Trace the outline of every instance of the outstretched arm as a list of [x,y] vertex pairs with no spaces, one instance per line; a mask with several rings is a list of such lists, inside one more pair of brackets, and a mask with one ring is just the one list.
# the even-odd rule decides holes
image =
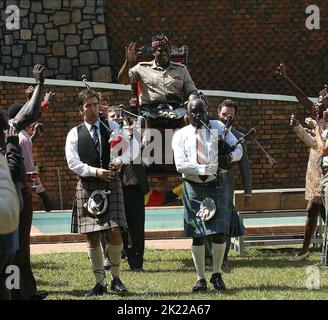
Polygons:
[[136,51],[136,43],[132,42],[127,46],[129,47],[125,47],[126,59],[118,74],[118,82],[122,84],[128,84],[130,83],[129,70],[135,64],[137,56]]
[[34,89],[33,94],[30,100],[26,102],[22,109],[21,109],[13,120],[12,124],[18,132],[19,131],[25,128],[32,123],[37,119],[40,112],[40,107],[42,98],[42,94],[44,85],[44,77],[45,67],[41,65],[34,65],[33,73],[37,83],[36,87]]
[[309,112],[313,112],[313,101],[309,100],[305,93],[298,87],[296,85],[289,77],[287,74],[286,66],[282,63],[277,67],[276,74],[279,76],[283,79],[292,93],[298,100]]

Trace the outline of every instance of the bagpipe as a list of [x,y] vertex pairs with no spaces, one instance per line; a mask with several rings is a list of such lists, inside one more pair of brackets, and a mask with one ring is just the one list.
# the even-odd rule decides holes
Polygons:
[[236,149],[239,144],[244,143],[244,141],[254,135],[255,135],[256,132],[254,128],[251,129],[246,133],[232,145],[231,145],[226,142],[226,138],[228,131],[232,124],[232,116],[228,116],[228,118],[224,128],[223,135],[224,136],[219,136],[215,134],[207,124],[201,120],[200,122],[213,134],[217,141],[218,145],[218,162],[219,170],[230,170],[233,165],[233,164],[227,156],[228,155]]

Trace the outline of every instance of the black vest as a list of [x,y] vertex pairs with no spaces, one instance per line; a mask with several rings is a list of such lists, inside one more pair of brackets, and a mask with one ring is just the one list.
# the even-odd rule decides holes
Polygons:
[[[104,126],[100,124],[101,143],[102,155],[101,160],[99,154],[94,143],[90,134],[84,123],[77,126],[78,142],[78,151],[79,157],[82,162],[87,164],[92,167],[108,169],[110,161],[110,149],[108,141],[110,137],[110,133],[108,131]],[[89,177],[84,177],[83,180],[89,180]]]

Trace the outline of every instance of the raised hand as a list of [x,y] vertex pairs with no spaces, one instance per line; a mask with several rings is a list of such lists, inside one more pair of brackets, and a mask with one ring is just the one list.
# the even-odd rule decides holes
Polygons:
[[43,128],[43,124],[41,123],[36,122],[34,126],[33,127],[33,135],[34,133],[37,137],[41,137],[43,133],[44,129]]
[[134,64],[136,62],[137,58],[136,48],[136,44],[135,42],[131,42],[125,49],[126,59],[129,64]]
[[287,73],[286,66],[282,63],[280,63],[280,64],[277,68],[275,73],[280,77],[285,78],[287,78]]
[[295,118],[294,114],[292,114],[290,120],[290,126],[296,127],[297,126],[300,124],[299,120]]
[[52,102],[54,100],[56,93],[57,92],[47,92],[44,97],[44,101],[48,102]]
[[44,75],[46,68],[42,65],[38,64],[34,66],[33,71],[34,78],[35,78],[37,83],[40,84],[44,84],[45,77]]
[[32,95],[34,91],[34,86],[30,86],[25,92],[26,99],[29,99],[27,100],[31,99]]

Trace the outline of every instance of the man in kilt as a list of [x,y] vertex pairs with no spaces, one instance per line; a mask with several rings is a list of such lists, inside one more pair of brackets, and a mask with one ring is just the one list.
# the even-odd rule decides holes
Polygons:
[[224,130],[224,124],[216,120],[209,120],[204,101],[199,99],[188,102],[188,113],[190,124],[179,130],[174,134],[172,142],[175,164],[178,172],[182,173],[184,182],[183,193],[184,217],[184,226],[185,236],[193,238],[191,250],[194,263],[198,278],[197,283],[193,288],[193,292],[205,291],[207,287],[205,272],[205,237],[212,235],[213,271],[210,281],[216,290],[224,290],[226,287],[221,275],[221,269],[226,245],[224,236],[229,235],[231,219],[231,210],[232,202],[226,185],[217,185],[217,175],[221,163],[239,161],[243,155],[242,147],[238,145],[235,150],[225,154],[219,153],[218,137],[224,133],[225,142],[232,146],[238,141],[229,130]]
[[[106,294],[107,290],[104,266],[104,257],[100,242],[101,231],[107,230],[109,242],[106,252],[111,264],[111,290],[122,295],[127,294],[127,290],[119,277],[121,254],[123,248],[121,232],[127,228],[121,182],[118,174],[122,163],[118,158],[111,160],[109,143],[110,133],[99,119],[99,104],[97,93],[88,88],[79,93],[80,112],[83,117],[84,122],[69,131],[66,141],[65,151],[68,167],[78,175],[78,180],[72,218],[72,233],[87,234],[88,250],[88,255],[96,281],[95,287],[86,296],[96,296]],[[96,190],[105,192],[102,209],[95,215],[88,205],[92,198],[91,194]]]

